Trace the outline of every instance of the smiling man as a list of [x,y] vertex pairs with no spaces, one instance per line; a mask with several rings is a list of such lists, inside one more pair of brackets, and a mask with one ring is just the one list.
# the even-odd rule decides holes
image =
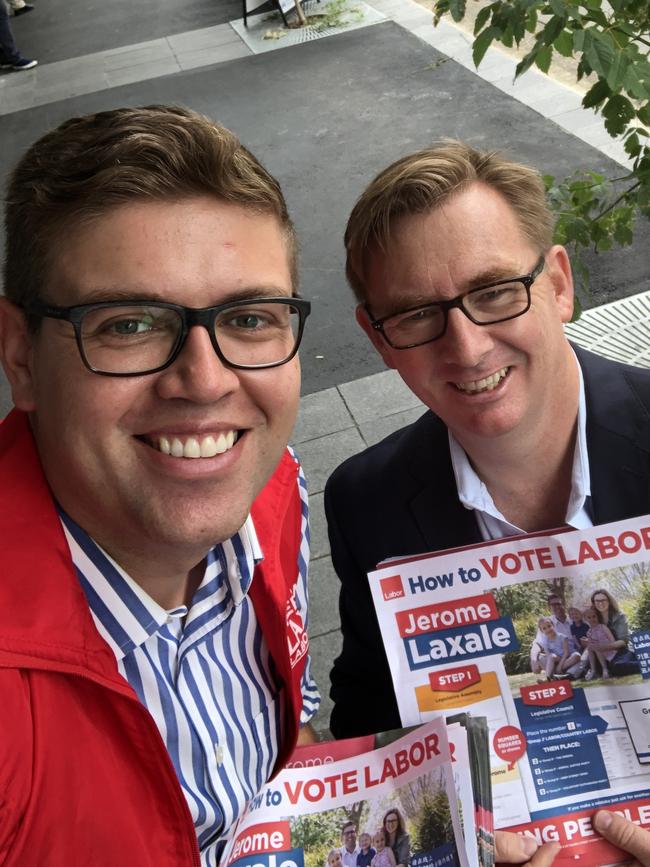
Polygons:
[[[650,372],[607,361],[570,345],[562,329],[574,310],[570,262],[564,247],[552,244],[552,222],[540,175],[533,169],[458,142],[448,142],[401,159],[381,173],[364,192],[352,212],[346,232],[347,276],[358,300],[357,319],[388,367],[393,368],[430,411],[417,421],[341,465],[328,482],[325,497],[333,562],[342,583],[340,605],[344,648],[332,671],[332,731],[338,738],[397,727],[400,719],[366,576],[382,559],[444,549],[564,525],[581,528],[650,512]],[[360,714],[356,697],[362,692],[367,698]]]
[[0,694],[3,710],[0,726],[0,862],[4,867],[45,863],[146,866],[217,865],[223,837],[248,801],[308,732],[319,698],[309,672],[306,636],[308,517],[304,478],[288,443],[298,407],[300,372],[296,354],[310,305],[298,298],[295,235],[279,185],[228,130],[186,109],[152,107],[117,110],[70,120],[31,146],[10,177],[6,210],[7,250],[0,314],[0,351],[16,408],[0,426]]

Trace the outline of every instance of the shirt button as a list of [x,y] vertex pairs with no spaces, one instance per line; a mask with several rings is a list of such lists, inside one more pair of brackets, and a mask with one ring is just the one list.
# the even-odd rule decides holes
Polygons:
[[218,766],[222,766],[224,759],[224,754],[222,746],[219,744],[215,744],[214,753],[215,751],[215,759]]

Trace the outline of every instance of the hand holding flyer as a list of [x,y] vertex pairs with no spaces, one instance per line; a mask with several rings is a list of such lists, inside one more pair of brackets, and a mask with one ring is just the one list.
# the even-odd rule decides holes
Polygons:
[[533,835],[538,842],[557,841],[563,846],[559,859],[597,867],[623,860],[621,854],[597,836],[590,819],[599,806],[615,810],[642,827],[650,827],[650,522],[649,516],[578,531],[542,533],[381,564],[369,578],[403,725],[420,724],[435,714],[467,711],[487,717],[490,731],[490,758],[494,796],[495,826]]

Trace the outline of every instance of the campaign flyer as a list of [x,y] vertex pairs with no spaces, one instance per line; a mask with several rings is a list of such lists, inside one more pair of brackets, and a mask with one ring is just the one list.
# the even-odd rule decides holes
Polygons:
[[487,717],[496,828],[506,828],[563,844],[560,859],[598,867],[619,862],[621,855],[594,833],[589,818],[597,808],[613,808],[644,827],[650,824],[650,516],[586,529],[533,534],[429,555],[387,562],[369,576],[403,725],[420,723],[439,713],[469,712]]
[[[464,813],[472,815],[472,791],[460,792],[464,785],[461,779],[455,781],[452,758],[445,719],[437,715],[431,721],[376,749],[372,749],[373,738],[355,740],[365,751],[359,754],[346,742],[328,742],[298,749],[285,769],[259,792],[237,824],[220,862],[227,867],[352,867],[360,856],[359,867],[399,867],[394,854],[398,851],[403,867],[477,867],[476,846],[465,847],[458,796],[465,798]],[[466,756],[466,746],[458,751]]]

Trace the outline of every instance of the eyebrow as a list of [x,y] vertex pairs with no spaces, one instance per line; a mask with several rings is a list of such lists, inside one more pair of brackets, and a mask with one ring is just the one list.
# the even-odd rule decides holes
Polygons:
[[[514,267],[506,266],[492,268],[480,272],[472,277],[466,282],[464,287],[455,293],[454,298],[481,287],[504,280],[513,279],[524,275]],[[409,310],[430,306],[440,303],[447,299],[432,299],[430,294],[417,294],[409,298],[408,306],[400,305],[395,305],[392,311],[386,313],[380,318],[385,318]],[[368,310],[372,309],[368,305]]]
[[[159,292],[144,289],[127,289],[112,287],[110,288],[100,288],[88,291],[78,304],[90,304],[119,301],[128,304],[134,302],[171,303],[180,304],[179,300],[173,300]],[[275,286],[265,287],[247,287],[227,293],[216,302],[207,306],[218,306],[233,301],[271,297],[285,298],[290,297],[300,297],[295,294],[288,295],[281,287]]]

